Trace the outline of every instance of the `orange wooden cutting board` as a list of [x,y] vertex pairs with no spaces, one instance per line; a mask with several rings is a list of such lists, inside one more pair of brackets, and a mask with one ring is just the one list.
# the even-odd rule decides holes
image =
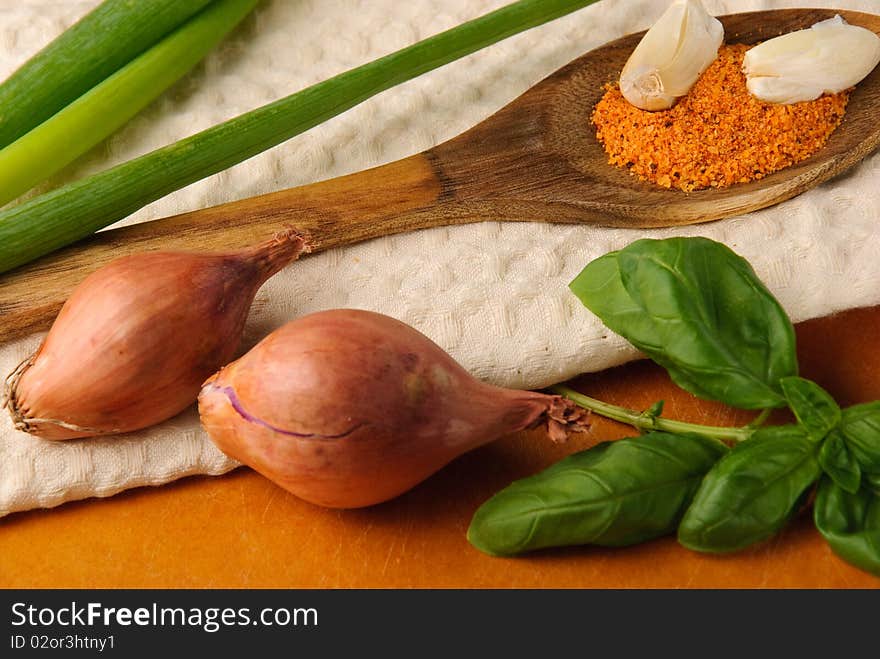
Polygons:
[[[464,456],[409,493],[387,504],[357,511],[330,511],[302,502],[246,468],[218,478],[197,477],[159,488],[144,488],[107,499],[66,504],[56,509],[19,513],[0,520],[0,587],[215,587],[394,588],[418,587],[709,588],[815,587],[824,588],[877,588],[880,580],[838,560],[813,528],[809,514],[803,514],[781,534],[761,546],[734,555],[710,556],[690,552],[669,538],[626,549],[578,548],[548,551],[522,558],[502,559],[485,556],[470,546],[464,537],[471,515],[481,502],[511,481],[596,441],[624,436],[631,431],[616,423],[597,420],[591,434],[561,447],[552,445],[541,432],[519,433]],[[802,324],[797,326],[802,372],[832,392],[843,405],[880,398],[880,306]],[[640,409],[659,399],[666,400],[666,416],[709,424],[739,424],[748,420],[748,415],[696,399],[676,389],[661,370],[644,361],[577,379],[575,387],[604,400]]]

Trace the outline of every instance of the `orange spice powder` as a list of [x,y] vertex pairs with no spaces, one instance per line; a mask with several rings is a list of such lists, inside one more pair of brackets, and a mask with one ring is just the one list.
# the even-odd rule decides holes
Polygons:
[[594,109],[592,121],[612,165],[627,168],[641,179],[666,187],[689,191],[712,187],[723,187],[760,178],[806,158],[822,147],[843,118],[850,90],[791,105],[779,105],[762,102],[748,93],[741,69],[743,57],[750,45],[727,45],[720,48],[717,59],[709,66],[687,94],[668,110],[651,112],[636,108],[625,100],[616,84],[606,86],[606,92]]

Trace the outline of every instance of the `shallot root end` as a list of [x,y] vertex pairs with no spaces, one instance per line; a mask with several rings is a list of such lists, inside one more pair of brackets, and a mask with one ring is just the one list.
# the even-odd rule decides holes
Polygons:
[[93,435],[113,434],[120,431],[112,430],[87,428],[58,419],[30,417],[27,410],[23,409],[17,395],[17,385],[23,375],[35,362],[37,352],[22,361],[5,379],[2,395],[0,398],[0,409],[8,410],[15,429],[30,434],[37,433],[39,425],[51,425],[78,433]]
[[36,356],[35,354],[28,357],[18,364],[14,370],[5,378],[2,396],[0,396],[0,409],[5,409],[9,411],[11,417],[15,428],[26,432],[30,431],[27,421],[21,411],[18,403],[16,391],[18,383],[24,373],[33,363]]

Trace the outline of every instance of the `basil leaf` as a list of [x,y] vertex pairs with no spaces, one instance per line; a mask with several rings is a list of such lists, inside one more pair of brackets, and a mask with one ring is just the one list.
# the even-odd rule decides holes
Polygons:
[[618,252],[610,252],[589,263],[579,275],[569,284],[569,288],[588,309],[602,320],[605,325],[644,352],[662,351],[662,346],[656,343],[656,330],[652,319],[637,305],[631,299],[623,286],[620,276],[617,260]]
[[800,423],[814,441],[820,441],[841,421],[841,411],[835,400],[823,389],[817,384],[809,380],[796,376],[791,376],[779,380],[784,395],[791,409]]
[[630,545],[673,532],[683,511],[704,475],[726,450],[722,443],[704,437],[654,432],[642,436],[603,443],[568,457],[536,475],[515,482],[491,498],[476,511],[466,536],[476,548],[493,555],[510,555],[541,548],[592,543],[605,546]]
[[784,402],[779,393],[779,378],[797,373],[793,326],[785,312],[757,277],[749,264],[724,245],[704,238],[674,238],[665,240],[639,240],[620,252],[618,260],[623,285],[632,299],[648,313],[661,337],[665,357],[674,365],[669,374],[691,385],[692,393],[748,409],[781,406]]
[[830,433],[820,447],[818,458],[819,463],[823,471],[840,487],[850,493],[856,493],[860,487],[861,477],[860,467],[847,446],[842,433],[836,429]]
[[620,252],[610,252],[590,262],[582,272],[568,285],[572,291],[589,310],[599,317],[608,328],[620,335],[669,371],[675,382],[692,393],[697,385],[684,383],[684,375],[677,373],[673,375],[670,364],[662,357],[665,348],[659,341],[659,334],[653,320],[642,307],[635,303],[624,287],[621,277],[617,259]]
[[865,486],[871,488],[875,490],[880,491],[880,474],[863,474],[863,482]]
[[829,478],[823,478],[819,486],[814,507],[814,521],[819,531],[825,538],[834,552],[848,562],[880,577],[880,497],[870,488],[863,487],[856,493],[848,493]]
[[821,472],[816,458],[817,447],[800,427],[791,425],[760,429],[749,439],[736,446],[709,471],[684,516],[678,531],[679,542],[688,548],[708,552],[734,551],[765,539],[777,532],[796,511],[801,498]]
[[640,239],[624,249],[592,261],[569,286],[579,299],[613,331],[624,337],[666,369],[677,384],[693,394],[745,409],[774,408],[786,404],[778,380],[797,373],[794,332],[789,318],[746,261],[722,244],[703,238],[672,238],[663,240]]
[[847,446],[861,467],[863,472],[874,474],[880,473],[880,401],[847,407],[843,412],[840,428],[845,438]]

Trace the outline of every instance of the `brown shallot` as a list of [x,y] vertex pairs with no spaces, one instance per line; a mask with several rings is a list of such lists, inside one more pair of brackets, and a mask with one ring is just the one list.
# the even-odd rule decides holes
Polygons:
[[147,427],[175,415],[194,402],[205,379],[236,355],[250,306],[260,285],[303,252],[304,238],[290,230],[262,244],[230,253],[149,252],[118,258],[90,275],[78,286],[63,307],[40,348],[7,378],[5,390],[6,404],[18,429],[48,439],[65,439],[131,431]]
[[324,506],[343,508],[361,507],[385,501],[408,490],[459,455],[509,433],[546,423],[555,441],[587,427],[586,411],[558,396],[499,388],[475,379],[447,353],[415,329],[388,316],[361,310],[332,310],[311,314],[286,324],[206,382],[199,396],[200,420],[219,449],[250,466],[302,499]]

